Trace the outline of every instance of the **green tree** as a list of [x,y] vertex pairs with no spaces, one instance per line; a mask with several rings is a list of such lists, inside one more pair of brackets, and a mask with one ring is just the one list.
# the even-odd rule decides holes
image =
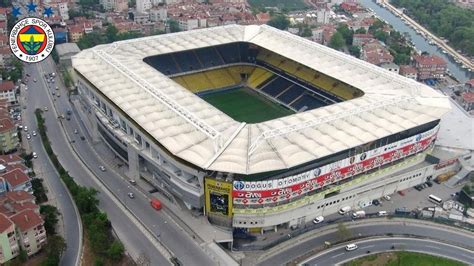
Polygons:
[[46,232],[50,235],[52,235],[56,234],[56,226],[58,221],[59,221],[58,217],[60,214],[58,210],[55,206],[47,205],[41,205],[40,208],[40,212],[41,214],[44,218],[44,226],[46,230]]
[[362,28],[357,29],[355,32],[355,33],[359,34],[363,34],[367,33],[366,29],[362,27]]
[[300,33],[301,37],[310,37],[312,36],[312,32],[311,28],[307,25],[303,25],[300,29]]
[[49,236],[48,238],[48,242],[45,248],[45,250],[48,256],[47,257],[46,261],[45,261],[40,265],[45,266],[52,266],[59,265],[60,259],[67,246],[66,245],[65,241],[61,236],[55,235],[53,236]]
[[290,22],[286,16],[281,14],[277,14],[270,19],[267,24],[270,26],[277,28],[277,29],[286,30],[290,24]]
[[114,261],[118,261],[122,258],[124,250],[124,248],[121,242],[116,240],[114,240],[107,251],[107,255],[110,259]]
[[109,240],[108,231],[110,228],[110,223],[107,218],[106,214],[102,212],[94,212],[83,215],[84,219],[84,223],[88,232],[88,236],[92,249],[98,254],[105,254],[109,248]]
[[349,45],[351,45],[353,40],[353,31],[348,28],[347,24],[340,24],[337,29],[337,31],[341,34],[344,39],[346,44]]
[[352,46],[352,44],[349,48],[349,50],[350,54],[356,57],[356,58],[360,58],[361,48],[358,46]]
[[374,37],[379,40],[383,42],[386,42],[389,35],[385,32],[381,30],[378,30],[374,32]]
[[81,213],[93,213],[98,211],[98,205],[99,201],[96,197],[98,191],[93,188],[80,187],[75,197],[76,204],[78,208]]
[[18,255],[20,262],[24,262],[23,263],[27,261],[28,259],[28,255],[26,251],[20,248],[19,257]]
[[341,49],[344,45],[345,42],[343,37],[342,34],[337,31],[336,31],[331,38],[329,43],[329,47],[330,47],[337,50]]
[[106,41],[109,43],[111,43],[117,40],[118,29],[113,25],[109,25],[106,29],[105,34]]
[[[39,204],[45,202],[48,200],[45,190],[42,183],[42,180],[37,178],[32,178],[31,181],[33,192],[34,197],[35,195],[36,203]],[[40,211],[41,213],[41,209],[40,207]],[[52,231],[53,233],[54,235],[54,231]],[[46,223],[45,226],[46,228]]]
[[179,24],[178,21],[171,19],[167,22],[169,23],[169,28],[170,32],[178,32],[182,30],[179,28]]

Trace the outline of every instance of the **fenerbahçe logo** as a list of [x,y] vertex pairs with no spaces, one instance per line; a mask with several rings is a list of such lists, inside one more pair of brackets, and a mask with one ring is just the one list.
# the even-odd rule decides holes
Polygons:
[[12,53],[20,60],[29,63],[39,62],[47,58],[51,53],[54,47],[54,42],[55,44],[53,29],[43,20],[38,18],[31,17],[20,20],[16,23],[11,31],[9,40]]

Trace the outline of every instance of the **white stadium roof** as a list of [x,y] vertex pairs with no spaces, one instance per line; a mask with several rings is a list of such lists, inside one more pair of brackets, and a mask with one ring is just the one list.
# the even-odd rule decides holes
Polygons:
[[[429,87],[318,44],[268,26],[246,26],[232,25],[122,41],[85,50],[73,57],[73,66],[103,94],[174,155],[204,169],[243,174],[251,174],[289,168],[411,128],[438,119],[451,108],[447,98]],[[365,95],[355,99],[255,124],[248,124],[236,121],[142,61],[144,57],[240,41],[250,42],[279,54],[360,89]]]

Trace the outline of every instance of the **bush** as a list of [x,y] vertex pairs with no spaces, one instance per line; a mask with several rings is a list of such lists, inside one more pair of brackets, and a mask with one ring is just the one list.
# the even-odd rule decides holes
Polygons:
[[56,234],[56,226],[58,221],[59,221],[58,217],[60,214],[58,210],[55,206],[47,205],[43,205],[41,206],[40,207],[40,212],[41,214],[44,218],[44,226],[48,235],[52,235]]
[[36,203],[40,204],[44,202],[48,201],[48,199],[44,188],[41,180],[37,178],[32,178],[31,181],[33,192],[34,195],[36,199]]

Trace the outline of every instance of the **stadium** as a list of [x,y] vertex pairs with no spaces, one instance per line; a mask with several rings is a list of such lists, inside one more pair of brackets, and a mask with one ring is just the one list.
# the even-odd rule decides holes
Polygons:
[[326,47],[269,26],[249,26],[231,25],[122,41],[85,50],[72,58],[81,102],[81,116],[94,140],[103,142],[127,163],[129,178],[145,178],[171,198],[192,210],[203,212],[211,223],[248,232],[263,232],[283,227],[296,227],[318,216],[333,213],[343,206],[361,208],[371,204],[372,200],[409,187],[415,182],[429,179],[431,172],[414,173],[412,167],[424,161],[434,146],[441,116],[451,109],[448,99],[431,88]]

